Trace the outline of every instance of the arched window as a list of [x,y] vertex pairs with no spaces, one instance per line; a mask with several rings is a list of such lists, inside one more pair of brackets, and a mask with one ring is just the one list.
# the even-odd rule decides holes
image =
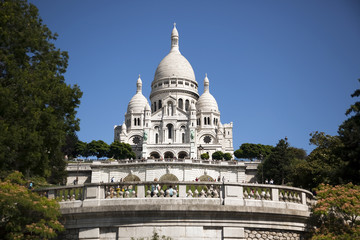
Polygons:
[[157,144],[159,140],[159,136],[157,132],[155,135],[155,143]]
[[207,124],[210,125],[210,117],[208,117],[207,120]]
[[189,109],[189,100],[186,100],[185,103],[185,110],[188,111]]
[[163,101],[159,100],[159,102],[158,106],[159,104],[158,108],[161,109],[162,107],[162,102]]
[[208,124],[206,123],[207,121],[206,122],[206,117],[204,117],[204,125]]
[[180,98],[178,101],[178,106],[182,111],[183,109],[183,99]]
[[140,118],[137,118],[137,125],[140,126]]
[[185,133],[182,133],[182,143],[185,143]]
[[134,118],[134,126],[138,125],[137,124],[136,118]]
[[157,110],[156,103],[155,101],[154,104],[154,112]]
[[173,125],[172,124],[168,124],[167,126],[168,130],[168,138],[171,139],[173,134],[172,135]]

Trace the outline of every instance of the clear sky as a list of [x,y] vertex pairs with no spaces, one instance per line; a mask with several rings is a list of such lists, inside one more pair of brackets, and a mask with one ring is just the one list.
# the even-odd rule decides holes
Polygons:
[[360,0],[293,0],[271,1],[267,0],[231,1],[149,1],[31,0],[39,9],[42,18],[52,31],[60,34],[55,46],[70,53],[69,65],[65,77],[68,84],[78,84],[84,93],[78,113],[81,129],[78,135],[81,141],[102,140],[108,143],[113,142],[113,126],[122,124],[128,103],[136,91],[136,81],[140,73],[143,83],[143,95],[148,98],[151,90],[150,86],[157,66],[170,50],[170,35],[175,21],[180,37],[180,51],[192,65],[199,85],[199,93],[203,94],[203,80],[206,72],[210,81],[210,91],[218,102],[222,123],[234,122],[234,150],[244,143],[259,143],[273,145],[286,136],[292,146],[306,149],[308,154],[313,147],[309,146],[309,134],[314,131],[322,131],[335,136],[339,125],[346,119],[345,111],[355,100],[349,96],[360,86],[357,80],[360,76]]

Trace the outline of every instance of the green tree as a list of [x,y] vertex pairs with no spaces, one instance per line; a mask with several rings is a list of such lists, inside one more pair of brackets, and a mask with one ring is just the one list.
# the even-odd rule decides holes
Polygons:
[[[346,116],[351,116],[340,125],[338,132],[343,145],[342,159],[346,162],[343,172],[343,178],[348,182],[352,182],[360,185],[360,101],[356,101],[346,112]],[[360,89],[357,89],[350,97],[360,97]]]
[[65,229],[58,220],[60,216],[59,205],[55,200],[50,200],[35,193],[30,191],[25,186],[19,185],[26,183],[21,173],[16,172],[13,174],[9,175],[5,181],[0,180],[0,213],[1,217],[0,226],[0,236],[4,239],[51,239],[57,236],[57,233],[62,231]]
[[135,159],[136,158],[136,154],[133,151],[130,145],[126,143],[121,143],[118,141],[113,141],[115,142],[111,143],[109,151],[108,156],[109,157],[117,159],[124,159],[131,158]]
[[68,54],[55,48],[54,42],[58,36],[52,33],[39,17],[38,10],[33,4],[28,4],[26,0],[9,0],[0,2],[1,13],[0,18],[0,88],[0,170],[18,170],[29,176],[37,175],[47,177],[52,183],[62,182],[65,165],[61,148],[65,143],[67,134],[73,133],[79,130],[79,121],[76,117],[76,109],[79,105],[82,93],[77,86],[70,86],[65,83],[64,76],[68,61]]
[[341,152],[343,148],[343,144],[338,136],[334,136],[328,135],[322,132],[315,132],[310,134],[311,138],[309,142],[317,147],[308,156],[305,161],[301,161],[294,165],[291,169],[294,186],[305,188],[311,190],[316,187],[321,183],[330,184],[339,184],[343,181],[341,177],[343,168],[345,163],[341,158]]
[[100,158],[107,156],[109,151],[109,145],[104,142],[105,141],[99,140],[98,141],[92,140],[88,145],[88,150],[90,155],[95,156],[99,159]]
[[292,157],[291,159],[291,153],[289,149],[289,144],[286,138],[280,140],[269,156],[260,164],[259,163],[257,178],[260,179],[273,179],[275,183],[279,184],[283,184],[289,181],[289,174]]
[[224,153],[223,157],[224,159],[224,160],[228,161],[232,159],[232,155],[229,153]]
[[68,133],[66,136],[65,143],[62,147],[62,151],[64,155],[71,159],[75,157],[76,157],[76,146],[78,141],[78,136],[74,133]]
[[91,155],[90,154],[88,147],[88,144],[85,142],[79,141],[76,143],[75,150],[75,156],[82,156],[87,158]]
[[258,144],[248,143],[243,143],[239,148],[239,149],[234,152],[235,157],[240,158],[251,159],[249,160],[258,159],[264,159],[271,154],[271,152],[273,148],[273,146],[267,145]]
[[208,160],[210,157],[208,153],[204,153],[202,154],[201,154],[200,158],[201,156],[201,160],[202,159]]
[[212,159],[217,160],[222,160],[224,157],[224,153],[220,151],[217,151],[212,154]]
[[313,229],[313,233],[312,240],[339,239],[360,239],[360,222],[358,218],[360,217],[360,187],[350,183],[346,185],[331,186],[331,185],[320,184],[317,191],[317,202],[313,210],[313,224],[317,227]]

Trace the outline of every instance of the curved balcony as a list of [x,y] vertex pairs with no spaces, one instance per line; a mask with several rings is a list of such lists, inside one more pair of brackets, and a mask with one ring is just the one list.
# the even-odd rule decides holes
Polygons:
[[[312,193],[303,189],[284,186],[265,184],[251,184],[207,182],[115,182],[113,183],[91,183],[82,185],[55,187],[35,190],[41,194],[59,201],[64,223],[68,234],[73,233],[80,239],[108,239],[100,236],[118,236],[117,239],[129,239],[133,237],[151,236],[153,229],[159,229],[175,239],[249,239],[250,234],[261,232],[279,234],[287,234],[299,240],[306,229],[306,222],[310,214],[310,207],[314,201]],[[215,233],[214,238],[205,238],[211,232]],[[106,231],[112,230],[111,234]],[[87,238],[88,233],[92,236]],[[172,186],[172,190],[168,189]]]

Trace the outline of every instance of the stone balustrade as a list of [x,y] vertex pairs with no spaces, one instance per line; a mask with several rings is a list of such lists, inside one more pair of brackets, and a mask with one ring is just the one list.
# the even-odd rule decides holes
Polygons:
[[69,163],[67,167],[69,171],[70,170],[86,170],[89,168],[87,167],[82,167],[80,166],[93,164],[96,165],[120,165],[135,164],[154,163],[158,163],[162,162],[167,163],[184,163],[203,164],[226,165],[240,165],[244,164],[244,161],[230,160],[229,161],[215,160],[192,159],[177,159],[173,158],[165,159],[155,159],[150,158],[146,159],[133,159],[111,160],[95,160],[91,163],[85,162],[87,161],[83,161],[76,163]]
[[86,183],[87,184],[38,189],[34,191],[40,194],[59,201],[62,217],[66,230],[60,238],[89,240],[100,239],[117,239],[121,240],[151,236],[154,229],[176,239],[230,239],[252,240],[257,239],[292,239],[301,240],[306,229],[306,222],[310,215],[310,205],[314,203],[314,198],[311,192],[302,189],[278,185],[262,184],[246,184],[230,182],[173,182],[143,181],[134,182]]
[[[291,203],[297,205],[310,206],[314,200],[312,193],[303,189],[278,185],[262,184],[251,184],[208,182],[175,182],[168,181],[164,182],[124,182],[102,183],[89,183],[81,185],[66,186],[46,188],[34,190],[40,194],[52,199],[56,199],[60,202],[79,201],[93,200],[95,199],[105,201],[109,199],[115,199],[119,200],[126,199],[169,198],[176,199],[209,198],[221,200],[215,204],[231,205],[248,206],[258,205],[259,201],[268,206],[277,207],[283,207],[280,203]],[[272,205],[272,203],[278,203],[278,205]]]

